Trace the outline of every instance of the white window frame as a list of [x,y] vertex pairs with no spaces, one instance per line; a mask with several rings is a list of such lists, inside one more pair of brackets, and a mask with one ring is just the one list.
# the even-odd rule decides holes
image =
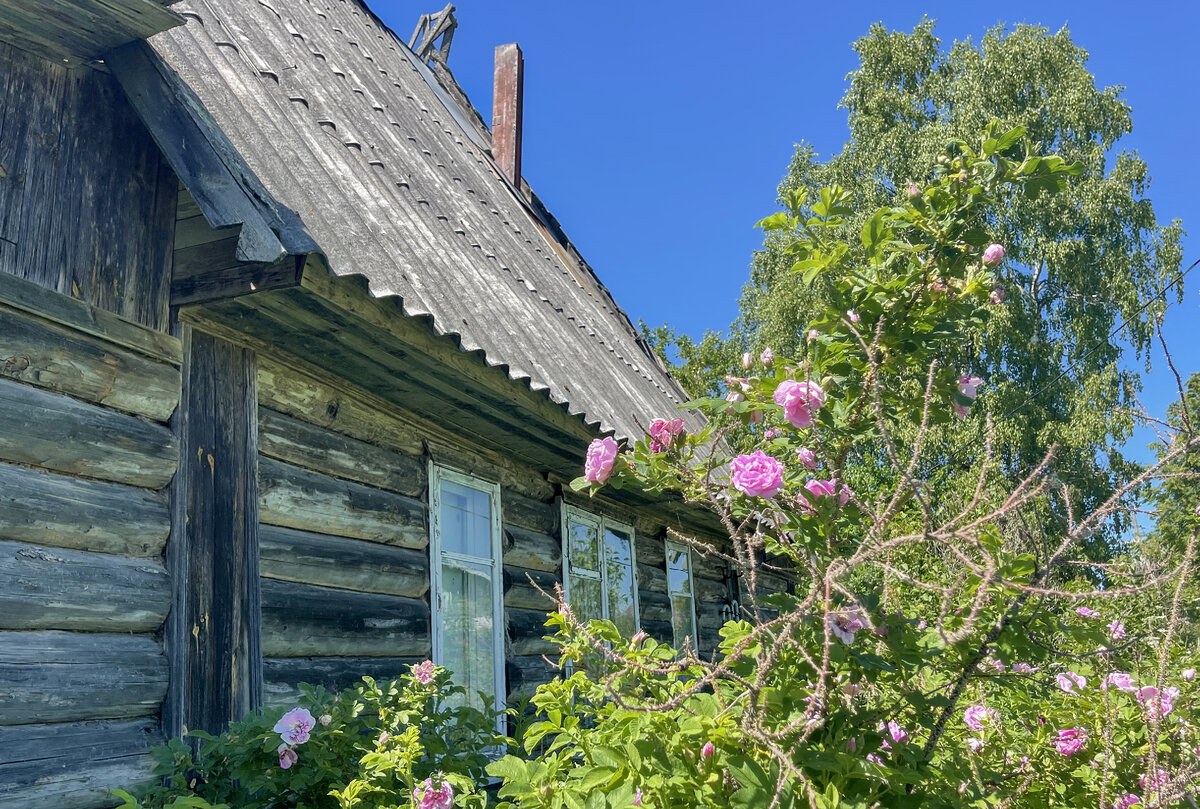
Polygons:
[[[667,593],[669,600],[674,598],[671,588],[670,555],[672,551],[681,551],[687,554],[688,586],[692,617],[692,641],[694,649],[699,650],[698,636],[699,632],[698,615],[696,607],[695,586],[695,572],[693,548],[687,544],[667,539],[665,543],[665,554],[664,566],[667,576]],[[683,645],[674,638],[677,628],[674,624],[674,600],[671,601],[672,617],[673,643],[677,649]]]
[[[491,517],[491,544],[492,606],[494,645],[494,684],[495,708],[502,710],[507,703],[503,595],[503,541],[500,492],[499,484],[486,481],[431,463],[429,467],[430,560],[431,582],[431,625],[432,659],[436,665],[443,665],[443,631],[441,618],[442,568],[443,559],[458,560],[475,566],[490,561],[479,557],[443,550],[440,520],[441,485],[444,480],[486,493],[489,497]],[[497,730],[505,733],[506,723],[505,716],[501,714],[497,721]]]
[[[625,533],[629,536],[633,587],[632,597],[635,622],[634,632],[641,630],[639,583],[635,532],[633,526],[585,510],[563,501],[561,515],[561,530],[563,570],[563,596],[566,603],[570,605],[570,583],[573,567],[570,557],[570,540],[569,523],[573,521],[596,526],[598,534],[599,575],[594,577],[586,567],[573,574],[600,581],[601,593],[602,619],[610,620],[610,606],[608,602],[608,588],[606,558],[606,531],[610,528]],[[575,616],[583,622],[597,616]]]

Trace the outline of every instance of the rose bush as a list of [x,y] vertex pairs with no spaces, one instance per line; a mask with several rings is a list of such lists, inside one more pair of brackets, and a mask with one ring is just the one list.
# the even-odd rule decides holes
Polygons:
[[[1133,503],[1169,464],[1200,445],[1187,422],[1171,436],[1158,464],[1132,479],[1114,478],[1110,496],[1082,512],[1067,471],[1054,466],[1053,445],[1015,489],[987,429],[988,390],[996,385],[957,363],[968,336],[1004,305],[1005,248],[988,237],[989,205],[1006,184],[1043,200],[1081,170],[1056,157],[1032,153],[1020,130],[991,127],[976,146],[954,141],[936,161],[929,184],[912,183],[847,241],[851,196],[839,188],[785,194],[786,210],[759,223],[785,240],[796,271],[827,307],[804,327],[803,355],[787,358],[773,351],[758,375],[728,378],[728,395],[690,403],[710,417],[709,429],[673,436],[668,449],[648,437],[611,455],[607,438],[594,442],[579,490],[595,492],[603,485],[669,492],[716,512],[729,536],[729,546],[700,548],[734,565],[746,587],[741,617],[724,625],[718,657],[708,660],[637,637],[625,641],[607,621],[580,625],[565,606],[552,621],[567,660],[604,662],[540,689],[532,701],[544,716],[521,739],[528,759],[510,755],[488,769],[506,780],[499,795],[519,809],[573,807],[1039,807],[1181,805],[1200,784],[1200,703],[1192,671],[1198,653],[1179,628],[1196,608],[1186,584],[1194,577],[1195,538],[1176,556],[1142,556],[1134,544],[1097,566],[1079,552],[1089,538]],[[922,437],[934,425],[961,425],[962,450],[923,452]],[[975,476],[970,490],[932,493],[948,468]],[[792,580],[786,592],[758,591],[758,572]],[[610,471],[600,479],[592,455],[602,456]]]
[[451,685],[449,672],[425,660],[399,680],[381,684],[365,676],[362,683],[336,696],[319,687],[301,686],[300,704],[289,710],[263,710],[235,724],[219,737],[192,730],[186,735],[199,744],[194,748],[179,738],[153,752],[165,784],[141,791],[136,797],[122,791],[123,809],[224,809],[273,809],[277,807],[305,807],[309,809],[448,809],[452,806],[482,808],[487,802],[481,789],[490,753],[509,741],[497,733],[497,714],[462,705],[463,689]]

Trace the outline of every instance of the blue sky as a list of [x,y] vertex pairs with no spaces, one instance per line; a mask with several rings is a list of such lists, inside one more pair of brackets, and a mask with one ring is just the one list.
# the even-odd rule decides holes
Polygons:
[[[759,238],[752,224],[775,209],[775,190],[798,140],[809,141],[825,157],[838,151],[847,136],[845,112],[836,108],[857,59],[850,45],[874,22],[909,31],[925,14],[935,19],[943,43],[980,35],[996,23],[1037,23],[1055,30],[1067,24],[1075,42],[1090,52],[1089,67],[1101,85],[1124,85],[1135,128],[1118,146],[1141,152],[1155,178],[1149,192],[1161,220],[1181,218],[1197,232],[1185,241],[1185,266],[1200,257],[1200,220],[1195,216],[1200,163],[1195,154],[1200,128],[1200,70],[1194,57],[1200,7],[1182,3],[1043,2],[906,4],[891,2],[800,3],[632,2],[554,3],[543,0],[463,0],[456,2],[459,25],[448,64],[484,117],[490,119],[493,48],[517,40],[526,54],[523,173],[630,316],[654,324],[665,322],[692,335],[729,326]],[[1181,373],[1200,370],[1199,269],[1189,280],[1185,301],[1168,314],[1168,336]],[[420,13],[437,11],[440,5],[378,0],[370,4],[403,39],[409,36]],[[1157,370],[1146,382],[1146,405],[1160,411],[1173,398],[1174,382]]]

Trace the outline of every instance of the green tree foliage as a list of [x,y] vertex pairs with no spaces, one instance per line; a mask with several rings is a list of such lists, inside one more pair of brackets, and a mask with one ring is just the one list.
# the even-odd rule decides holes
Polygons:
[[[1117,150],[1120,138],[1132,131],[1132,114],[1118,87],[1099,88],[1086,66],[1087,56],[1065,29],[1054,34],[1034,25],[991,29],[978,45],[967,39],[944,49],[928,19],[910,33],[892,32],[877,24],[853,46],[861,59],[843,101],[851,134],[842,152],[823,162],[808,144],[799,145],[780,189],[781,203],[794,191],[839,186],[847,190],[854,210],[865,211],[897,203],[913,180],[922,185],[950,141],[970,138],[994,119],[1005,129],[1023,125],[1037,152],[1057,154],[1084,167],[1084,176],[1049,202],[1012,188],[980,224],[1006,247],[1003,305],[959,347],[958,369],[985,379],[981,403],[996,420],[996,436],[1010,480],[1029,470],[1051,444],[1058,444],[1056,473],[1073,486],[1083,508],[1093,506],[1133,469],[1116,450],[1132,432],[1131,401],[1140,384],[1137,373],[1118,366],[1125,344],[1148,361],[1153,319],[1166,305],[1162,291],[1180,266],[1180,224],[1159,225],[1147,192],[1150,180],[1146,164],[1136,153]],[[786,250],[787,234],[769,234],[755,260],[740,306],[741,313],[728,336],[711,333],[698,342],[664,328],[647,332],[652,342],[675,363],[675,373],[695,396],[714,395],[745,349],[756,353],[766,346],[788,356],[797,355],[813,318],[827,302],[791,270],[797,258]],[[945,444],[947,458],[960,463],[962,440]],[[844,238],[852,244],[863,221],[851,220]],[[1121,527],[1118,520],[1106,535],[1109,541]]]

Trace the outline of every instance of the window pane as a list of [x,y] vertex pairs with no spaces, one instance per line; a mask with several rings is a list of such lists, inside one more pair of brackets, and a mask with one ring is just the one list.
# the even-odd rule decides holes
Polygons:
[[600,569],[598,553],[598,527],[572,520],[569,523],[569,554],[571,566],[575,568],[584,568],[598,573]]
[[668,547],[667,552],[669,591],[672,595],[678,594],[691,596],[690,570],[690,553],[687,549]]
[[495,669],[496,635],[492,613],[493,595],[490,571],[486,568],[444,558],[442,564],[442,591],[440,601],[442,664],[453,673],[454,682],[465,687],[468,693],[469,704],[482,708],[483,704],[478,695],[481,691],[495,698]]
[[601,585],[600,580],[573,575],[570,578],[570,605],[577,619],[582,622],[603,617]]
[[625,638],[631,636],[637,631],[637,617],[635,613],[633,560],[630,537],[625,532],[608,529],[605,534],[608,616]]
[[682,648],[686,639],[691,638],[695,643],[695,621],[692,597],[673,595],[671,599],[672,611],[672,624],[674,631],[674,645],[677,649]]
[[488,559],[492,559],[491,512],[489,495],[485,492],[443,479],[441,483],[439,518],[443,550]]

